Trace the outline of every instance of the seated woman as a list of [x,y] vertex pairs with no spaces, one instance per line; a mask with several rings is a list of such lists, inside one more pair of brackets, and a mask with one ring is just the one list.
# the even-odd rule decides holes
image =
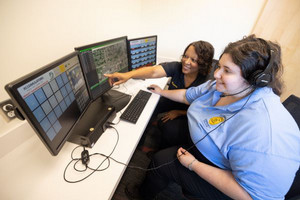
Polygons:
[[[151,67],[146,67],[124,73],[105,74],[105,76],[109,78],[110,85],[117,85],[125,82],[131,78],[139,78],[143,79],[148,78],[152,78],[171,77],[170,84],[168,90],[179,89],[186,89],[193,86],[196,86],[206,81],[211,68],[212,63],[214,54],[214,50],[213,46],[209,42],[199,40],[191,43],[186,47],[184,51],[180,62],[172,62],[162,63],[158,65]],[[182,118],[186,118],[186,111],[188,106],[180,102],[175,102],[166,98],[161,98],[153,114],[149,124],[148,129],[151,127],[151,123],[157,118],[158,114],[163,113],[160,128],[164,131],[170,129],[167,127],[174,127],[182,122],[179,121]],[[117,78],[118,81],[114,82]],[[166,135],[170,135],[168,132]]]
[[[279,45],[251,35],[228,45],[220,57],[218,67],[214,73],[215,81],[208,81],[200,86],[177,90],[163,90],[153,84],[154,92],[175,101],[185,103],[190,105],[187,113],[189,129],[185,131],[186,135],[190,142],[162,150],[156,153],[151,162],[145,179],[139,190],[142,199],[152,199],[170,183],[175,182],[181,186],[184,193],[193,199],[283,199],[290,187],[300,164],[300,133],[297,125],[293,118],[280,101],[280,97],[282,85],[280,80],[282,71],[281,54],[281,49]],[[138,194],[133,192],[133,187],[127,189],[127,194],[131,197]]]

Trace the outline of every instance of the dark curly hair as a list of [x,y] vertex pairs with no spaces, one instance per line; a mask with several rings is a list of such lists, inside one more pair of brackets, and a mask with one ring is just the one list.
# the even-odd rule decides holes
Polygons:
[[185,54],[187,50],[190,46],[194,46],[195,48],[196,53],[198,57],[197,64],[198,62],[199,70],[199,74],[204,75],[202,76],[207,76],[209,73],[210,72],[214,55],[214,48],[209,42],[203,41],[199,40],[201,41],[196,41],[189,44],[185,49],[183,55]]
[[270,70],[271,80],[267,86],[273,89],[274,93],[280,96],[282,92],[283,84],[281,77],[283,72],[283,68],[281,58],[281,47],[277,44],[273,42],[258,38],[253,34],[233,43],[229,43],[220,57],[224,54],[230,54],[233,62],[241,68],[243,78],[249,82],[249,84],[253,84],[252,78],[255,73],[264,71],[268,65],[270,61],[271,54],[271,50],[273,51],[272,58],[274,55],[273,61],[270,65]]

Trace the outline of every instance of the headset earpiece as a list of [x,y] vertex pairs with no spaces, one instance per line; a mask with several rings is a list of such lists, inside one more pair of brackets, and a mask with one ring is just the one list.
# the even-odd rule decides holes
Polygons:
[[251,76],[250,80],[250,84],[255,86],[258,87],[263,87],[267,86],[272,79],[271,74],[267,73],[264,72],[266,71],[258,70],[254,72]]
[[274,57],[273,52],[274,54],[274,50],[270,50],[270,59],[268,64],[264,71],[262,70],[258,70],[253,73],[250,77],[250,81],[249,79],[250,84],[256,87],[264,87],[268,85],[272,80],[271,70],[271,66],[273,63]]

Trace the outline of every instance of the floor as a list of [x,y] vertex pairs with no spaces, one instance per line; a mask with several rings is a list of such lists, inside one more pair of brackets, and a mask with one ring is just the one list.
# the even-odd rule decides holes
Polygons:
[[[157,144],[157,135],[158,133],[154,130],[147,131],[147,134],[143,134],[145,135],[144,141],[142,138],[142,141],[133,155],[129,165],[141,167],[146,169],[147,168],[150,161],[145,151],[145,147],[152,148],[156,149],[155,148],[157,147],[156,142]],[[127,167],[127,168],[117,188],[113,197],[112,196],[112,200],[128,200],[128,199],[125,193],[125,188],[128,183],[140,183],[143,179],[145,177],[145,173],[143,170],[135,169]],[[168,188],[163,191],[159,194],[158,195],[156,199],[159,200],[185,200],[187,199],[182,196],[181,189],[179,186],[175,184],[170,184]]]

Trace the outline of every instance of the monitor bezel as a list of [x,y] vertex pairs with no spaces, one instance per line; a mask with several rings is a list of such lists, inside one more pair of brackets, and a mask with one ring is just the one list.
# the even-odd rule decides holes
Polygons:
[[[19,78],[16,80],[9,83],[5,85],[5,89],[11,98],[14,105],[27,121],[33,129],[43,143],[51,154],[51,155],[56,156],[60,151],[72,133],[73,128],[78,122],[81,116],[79,116],[77,120],[70,129],[63,137],[63,139],[56,142],[51,141],[40,126],[33,113],[28,106],[19,93],[18,88],[30,81],[38,77],[62,64],[68,60],[76,56],[79,60],[78,52],[74,51],[75,52],[70,53],[65,56],[58,59],[32,72]],[[86,107],[81,114],[85,112],[89,105],[91,101],[90,95],[89,100]],[[83,77],[85,82],[86,82],[85,77]],[[81,71],[82,69],[80,65]]]
[[[80,55],[81,52],[80,51],[91,48],[94,48],[98,46],[104,45],[108,43],[112,43],[121,40],[125,40],[127,52],[127,67],[119,72],[128,72],[130,68],[130,63],[129,58],[130,60],[130,54],[128,51],[128,37],[126,36],[122,36],[120,37],[114,38],[103,41],[98,42],[81,46],[77,47],[74,48],[74,50],[78,52],[79,57],[79,61],[82,62]],[[94,101],[100,97],[105,93],[111,89],[112,89],[113,86],[111,86],[107,87],[109,85],[108,81],[108,77],[103,85],[106,84],[106,90],[103,91],[95,97],[92,92],[90,88],[89,82],[87,80],[86,82],[88,89],[89,95],[92,99]],[[82,69],[86,80],[88,79],[87,75],[84,68],[83,64],[81,62]]]
[[[155,52],[155,64],[157,64],[157,48],[158,36],[156,35],[149,35],[151,36],[146,36],[135,38],[128,39],[128,46],[127,44],[128,48],[129,62],[129,71],[131,71],[139,68],[132,68],[132,60],[131,58],[130,43],[132,41],[144,39],[150,38],[154,38],[156,39]],[[152,66],[154,66],[153,64]]]

